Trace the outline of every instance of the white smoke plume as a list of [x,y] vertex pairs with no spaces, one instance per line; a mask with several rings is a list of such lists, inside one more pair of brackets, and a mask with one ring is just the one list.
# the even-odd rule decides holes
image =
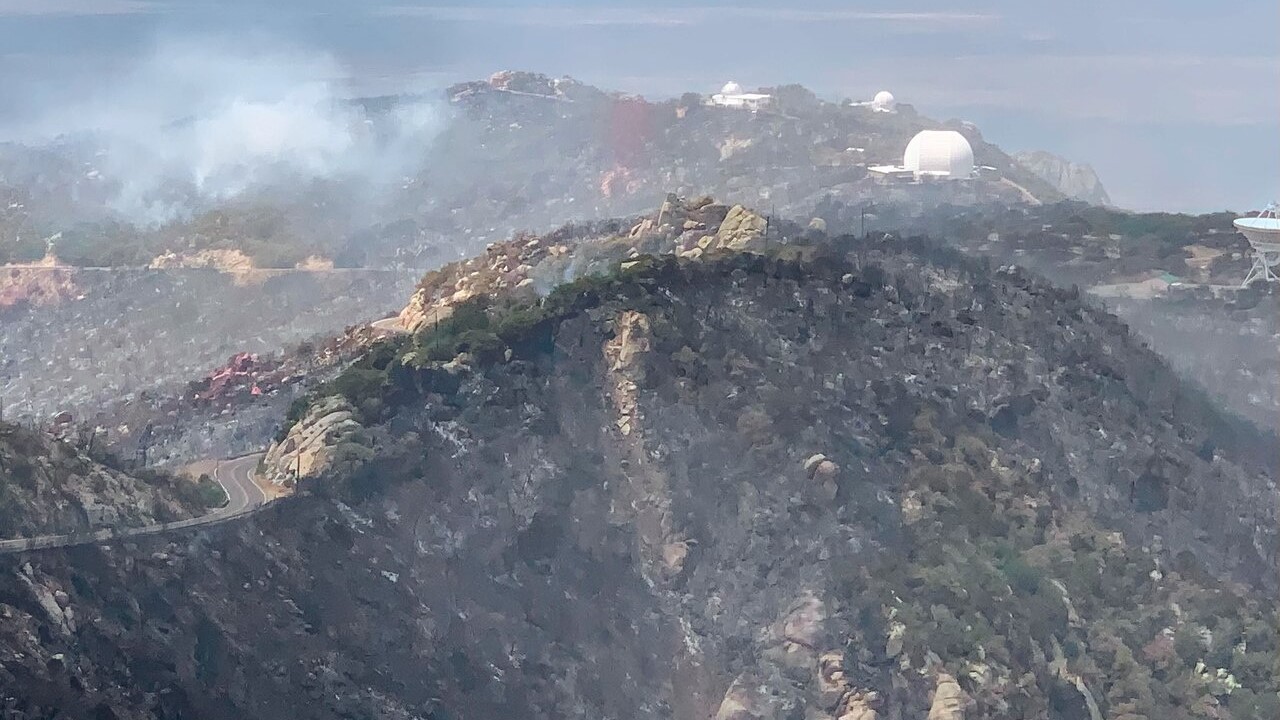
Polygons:
[[221,43],[189,42],[161,44],[152,55],[83,101],[28,121],[17,139],[29,144],[58,140],[61,144],[85,144],[94,154],[90,162],[112,188],[107,204],[128,219],[151,224],[173,219],[201,206],[237,197],[257,187],[322,179],[359,181],[362,188],[397,181],[422,161],[428,145],[443,127],[443,109],[426,101],[399,105],[386,113],[371,113],[348,101],[341,89],[349,72],[329,56],[293,51],[247,52]]

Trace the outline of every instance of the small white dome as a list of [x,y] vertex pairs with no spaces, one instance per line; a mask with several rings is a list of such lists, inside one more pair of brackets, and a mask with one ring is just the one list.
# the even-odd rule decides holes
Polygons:
[[721,94],[726,95],[735,95],[742,94],[743,91],[741,86],[737,83],[733,81],[730,81],[723,86],[721,90]]
[[891,92],[883,90],[875,94],[872,104],[873,108],[877,110],[882,110],[889,111],[893,110],[896,104],[895,98]]
[[974,158],[971,145],[964,136],[955,131],[926,130],[917,134],[909,143],[904,154],[904,168],[918,174],[942,176],[958,179],[971,177],[974,169]]

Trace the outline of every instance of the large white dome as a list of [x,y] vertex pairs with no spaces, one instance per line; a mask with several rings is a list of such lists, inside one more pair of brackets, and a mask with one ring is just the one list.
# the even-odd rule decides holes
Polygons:
[[721,94],[726,95],[737,95],[742,94],[743,91],[741,86],[737,83],[733,81],[730,81],[723,86],[721,90]]
[[955,131],[926,130],[917,134],[907,146],[904,157],[904,168],[918,174],[942,176],[959,179],[971,177],[974,169],[974,159],[971,145],[964,136]]
[[871,104],[874,110],[891,111],[894,109],[896,102],[895,98],[891,92],[883,90],[877,93],[874,97]]

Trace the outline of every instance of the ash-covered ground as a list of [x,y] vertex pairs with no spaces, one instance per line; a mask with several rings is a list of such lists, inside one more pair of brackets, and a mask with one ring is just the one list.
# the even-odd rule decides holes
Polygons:
[[71,289],[55,303],[9,307],[0,324],[0,387],[5,417],[44,422],[58,412],[88,413],[112,402],[145,399],[143,394],[163,395],[221,365],[235,353],[272,353],[315,336],[339,334],[345,326],[373,321],[401,307],[421,273],[415,271],[353,270],[267,274],[249,277],[211,270],[71,270]]

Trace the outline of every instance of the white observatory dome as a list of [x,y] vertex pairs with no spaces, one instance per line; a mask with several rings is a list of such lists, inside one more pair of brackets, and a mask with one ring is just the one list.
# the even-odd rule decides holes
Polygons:
[[903,164],[906,169],[922,175],[931,175],[962,179],[970,177],[974,169],[974,158],[971,145],[964,136],[955,131],[926,130],[919,133],[911,140],[906,149]]
[[871,104],[873,109],[878,111],[889,112],[893,111],[896,105],[896,100],[892,93],[883,89],[875,95]]
[[742,94],[743,91],[741,86],[737,83],[733,81],[730,81],[723,86],[721,90],[721,95],[737,95]]

